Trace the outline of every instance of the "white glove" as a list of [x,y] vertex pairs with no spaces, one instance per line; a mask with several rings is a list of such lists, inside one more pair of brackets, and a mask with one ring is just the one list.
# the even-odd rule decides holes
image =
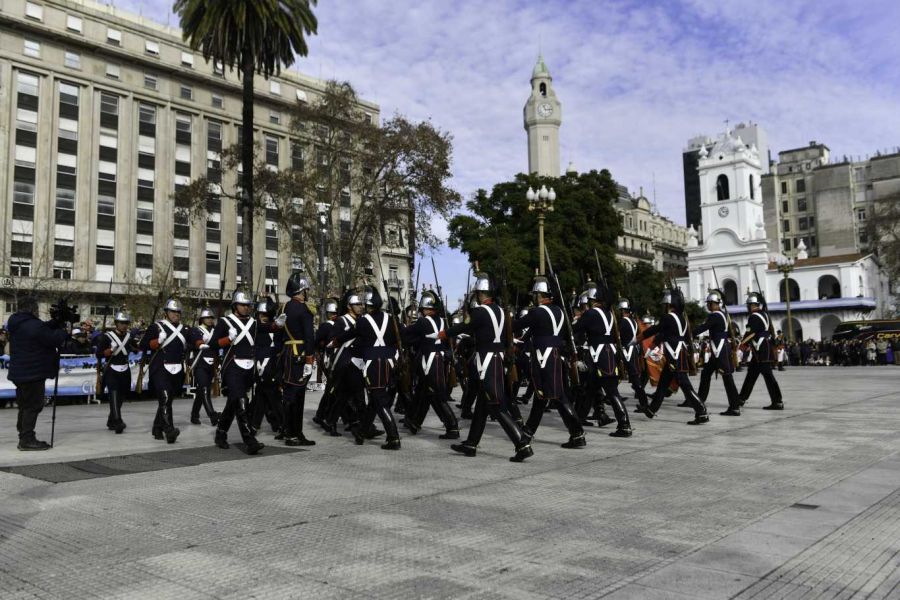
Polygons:
[[203,344],[202,344],[198,347],[200,351],[203,351],[209,349],[209,345],[205,343]]
[[286,322],[287,317],[286,314],[280,314],[274,321],[275,325],[280,328],[283,328]]
[[582,373],[587,372],[588,368],[586,364],[582,361],[580,360],[576,362],[576,367],[578,371]]
[[430,333],[432,334],[427,334],[425,337],[429,339],[435,340],[438,339],[439,333]]
[[313,369],[312,365],[310,364],[304,364],[303,373],[303,377],[306,378],[311,377]]
[[163,330],[161,328],[157,339],[159,344],[161,345],[164,343],[168,336],[166,332]]
[[238,334],[236,329],[232,327],[228,329],[228,334],[229,340],[233,342],[237,337]]

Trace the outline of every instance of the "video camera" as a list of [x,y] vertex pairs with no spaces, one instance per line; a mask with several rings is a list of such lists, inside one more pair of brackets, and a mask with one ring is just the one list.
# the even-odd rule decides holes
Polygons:
[[72,323],[79,320],[78,310],[76,306],[70,305],[68,303],[68,297],[65,297],[58,300],[58,302],[50,307],[50,311],[51,319],[61,324]]

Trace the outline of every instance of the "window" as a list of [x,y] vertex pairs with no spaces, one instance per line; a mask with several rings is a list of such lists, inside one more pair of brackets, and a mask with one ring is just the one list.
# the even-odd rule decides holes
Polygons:
[[808,224],[810,229],[812,229],[815,225],[815,221],[814,223],[815,217],[811,216],[809,216],[808,219]]
[[729,183],[728,178],[725,174],[721,174],[717,177],[716,184],[717,200],[721,201],[726,200],[730,198]]
[[34,205],[34,200],[35,186],[33,182],[15,181],[14,186],[14,195],[13,199],[15,203]]
[[750,199],[755,199],[755,180],[753,174],[749,174],[749,179]]
[[26,17],[39,21],[42,21],[43,17],[43,7],[33,2],[26,2],[26,12],[25,10]]
[[102,245],[98,244],[96,248],[96,263],[100,265],[114,265],[114,249],[112,246]]
[[207,151],[217,153],[222,151],[222,124],[216,121],[208,121],[208,128]]
[[281,122],[281,113],[276,111],[271,111],[269,117],[270,123],[275,124],[280,124]]
[[107,215],[115,215],[115,200],[116,199],[104,196],[98,196],[98,206],[97,208],[98,214]]
[[157,57],[159,56],[159,44],[153,41],[147,40],[145,43],[145,50],[146,54]]
[[868,233],[866,230],[862,229],[860,230],[859,231],[859,242],[862,244],[867,244],[868,242]]
[[808,224],[807,217],[800,217],[798,221],[798,226],[800,231],[806,231],[808,228]]
[[294,141],[291,146],[292,150],[292,154],[291,158],[292,162],[292,167],[293,169],[302,171],[304,167],[304,162],[303,149],[302,145],[298,142]]
[[796,192],[799,193],[803,193],[806,191],[805,184],[805,179],[798,179],[796,182]]
[[74,69],[81,69],[81,58],[80,54],[72,52],[66,51],[64,55],[64,63],[66,67]]
[[791,243],[789,239],[785,239],[784,241],[783,239],[783,251],[788,253],[791,249]]
[[783,231],[786,232],[790,232],[790,221],[786,219],[784,220],[783,221]]
[[113,79],[120,79],[120,69],[119,65],[107,64],[106,69],[106,76]]
[[187,86],[180,86],[180,97],[184,99],[193,100],[193,92],[191,87]]
[[18,260],[14,260],[11,262],[10,273],[11,276],[26,277],[30,276],[30,260],[24,260],[26,261]]
[[40,44],[36,41],[25,39],[23,51],[24,55],[37,58],[40,58],[41,51]]
[[158,82],[156,76],[148,74],[144,74],[144,87],[148,89],[157,90],[158,88]]
[[57,279],[63,279],[68,280],[72,279],[72,268],[70,267],[57,266],[55,265],[53,269],[53,277]]
[[787,194],[788,192],[787,182],[782,181],[781,184],[781,193],[783,194]]
[[107,28],[107,43],[116,46],[120,46],[121,44],[122,36],[121,31],[113,28]]
[[193,68],[194,64],[194,58],[192,54],[188,52],[182,52],[181,57],[181,62],[182,66]]
[[154,106],[143,104],[139,104],[139,120],[141,123],[154,124],[155,126],[156,110]]
[[224,76],[224,64],[220,61],[214,61],[213,67],[213,71],[214,75],[220,76]]
[[807,211],[807,201],[805,197],[802,197],[797,199],[797,210],[801,212],[803,212]]
[[867,211],[863,208],[864,209],[858,209],[857,212],[857,221],[865,221],[867,217],[866,212]]
[[789,203],[787,200],[783,200],[782,203],[782,213],[785,214],[789,212]]
[[67,24],[66,26],[68,30],[73,32],[82,33],[83,23],[81,18],[73,15],[67,15]]
[[275,81],[270,81],[270,93],[274,95],[281,95],[281,86],[279,82]]
[[223,97],[215,94],[213,94],[211,103],[214,108],[223,108],[224,104],[224,100]]
[[266,163],[269,165],[278,166],[279,153],[278,148],[278,139],[267,135],[265,139],[266,143]]

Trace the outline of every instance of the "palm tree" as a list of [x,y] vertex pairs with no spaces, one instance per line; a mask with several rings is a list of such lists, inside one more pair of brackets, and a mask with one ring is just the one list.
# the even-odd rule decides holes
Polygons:
[[240,207],[243,225],[242,278],[245,285],[253,286],[253,245],[254,217],[253,164],[254,76],[256,72],[267,78],[280,72],[282,66],[292,66],[296,55],[306,56],[308,52],[306,36],[317,33],[317,20],[311,8],[318,0],[175,0],[174,11],[178,14],[184,38],[194,50],[201,50],[206,61],[215,61],[226,67],[238,70],[243,80],[242,146],[241,151],[243,200]]

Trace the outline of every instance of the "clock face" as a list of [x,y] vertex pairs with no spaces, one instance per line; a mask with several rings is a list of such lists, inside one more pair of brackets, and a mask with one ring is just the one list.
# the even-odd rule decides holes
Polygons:
[[723,218],[728,216],[729,212],[729,208],[727,206],[723,206],[718,209],[718,215]]
[[538,106],[537,111],[538,116],[545,118],[550,117],[553,113],[553,108],[552,104],[544,102]]

